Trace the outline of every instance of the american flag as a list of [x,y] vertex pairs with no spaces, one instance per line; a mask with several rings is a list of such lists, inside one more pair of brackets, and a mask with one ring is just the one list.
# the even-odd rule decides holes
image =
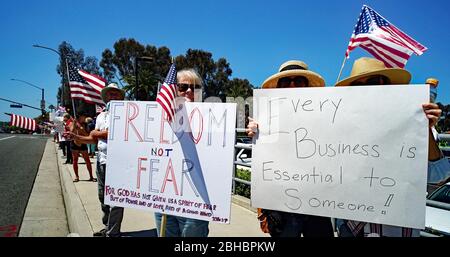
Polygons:
[[172,64],[170,68],[166,78],[157,96],[156,101],[160,104],[167,115],[169,123],[173,120],[175,113],[175,105],[174,101],[176,96],[176,79],[177,73],[176,69],[175,64]]
[[428,49],[404,33],[368,6],[364,5],[350,40],[346,53],[346,57],[349,58],[349,52],[359,46],[369,52],[377,59],[384,62],[388,68],[396,67],[404,68],[410,56],[414,53],[419,56]]
[[88,103],[95,104],[105,105],[101,97],[101,90],[105,87],[106,83],[105,79],[99,76],[91,74],[85,71],[77,69],[73,65],[69,63],[69,76],[70,80],[69,82],[71,94],[71,97],[77,99],[81,99]]
[[10,126],[14,126],[25,129],[29,130],[34,131],[37,129],[37,125],[35,120],[33,119],[18,115],[12,114],[8,114],[11,116],[10,125]]

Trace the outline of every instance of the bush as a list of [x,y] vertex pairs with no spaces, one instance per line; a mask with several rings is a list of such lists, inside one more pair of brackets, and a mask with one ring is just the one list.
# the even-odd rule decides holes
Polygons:
[[[245,197],[250,198],[250,185],[247,185],[236,181],[235,188],[235,194],[240,195]],[[240,169],[236,169],[236,177],[243,180],[250,181],[251,177],[251,172],[247,170]]]

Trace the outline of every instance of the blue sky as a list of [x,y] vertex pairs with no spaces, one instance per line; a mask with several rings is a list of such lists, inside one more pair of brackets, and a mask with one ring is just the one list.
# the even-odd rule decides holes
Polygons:
[[[56,48],[63,41],[67,41],[76,49],[84,49],[86,56],[96,56],[100,61],[102,51],[113,46],[114,42],[121,38],[134,38],[142,44],[170,47],[173,56],[185,53],[188,48],[207,50],[212,53],[214,60],[224,56],[229,62],[233,71],[232,77],[246,78],[257,87],[269,76],[276,72],[280,64],[289,59],[299,59],[305,61],[310,68],[323,76],[328,86],[333,85],[336,80],[348,42],[363,4],[369,5],[399,28],[430,49],[421,56],[412,56],[405,68],[413,74],[412,83],[423,83],[428,76],[437,77],[440,81],[437,100],[450,105],[450,91],[448,86],[450,79],[448,43],[450,39],[449,29],[444,29],[450,25],[449,6],[448,1],[389,0],[367,1],[352,0],[330,1],[267,1],[261,0],[237,1],[233,0],[221,1],[162,1],[118,0],[98,1],[92,0],[62,1],[50,0],[36,1],[16,0],[2,3],[2,14],[0,18],[3,36],[0,42],[0,97],[39,107],[40,91],[23,83],[9,80],[13,78],[24,80],[45,89],[45,98],[48,104],[56,104],[56,95],[60,80],[56,72],[58,56],[50,51],[31,47],[35,44]],[[10,118],[3,112],[12,112],[30,117],[38,116],[40,111],[28,108],[12,109],[9,103],[0,100],[0,121],[6,121]],[[370,55],[359,48],[352,52],[343,72],[343,77],[348,76],[353,62],[357,58]]]

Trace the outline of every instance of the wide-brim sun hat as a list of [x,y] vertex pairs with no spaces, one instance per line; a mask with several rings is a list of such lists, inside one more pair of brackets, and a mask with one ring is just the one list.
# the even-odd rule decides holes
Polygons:
[[324,79],[318,74],[312,71],[308,70],[308,65],[302,61],[295,60],[291,60],[282,64],[279,69],[278,73],[274,74],[265,80],[262,85],[262,88],[277,88],[277,83],[279,79],[285,77],[302,76],[308,79],[308,87],[324,87],[325,83]]
[[120,89],[116,83],[110,83],[108,86],[104,87],[101,91],[101,96],[103,101],[106,102],[106,96],[107,92],[112,91],[110,90],[115,90],[121,93],[122,94],[122,98],[124,98],[125,94],[125,92],[121,89]]
[[390,79],[390,84],[394,85],[409,84],[411,78],[411,74],[406,70],[399,68],[387,68],[383,62],[373,58],[363,57],[358,59],[354,62],[350,76],[336,83],[335,86],[349,86],[352,82],[356,81],[361,78],[376,75],[381,75],[385,76]]

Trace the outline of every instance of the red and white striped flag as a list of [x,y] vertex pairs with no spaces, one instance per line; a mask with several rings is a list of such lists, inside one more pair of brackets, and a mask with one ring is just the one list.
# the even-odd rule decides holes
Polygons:
[[176,68],[174,63],[173,63],[170,68],[165,80],[157,96],[156,101],[160,104],[167,115],[168,119],[169,123],[170,122],[174,119],[175,113],[175,103],[174,103],[176,95],[176,79],[177,73]]
[[389,22],[375,11],[368,6],[364,5],[350,40],[346,53],[346,57],[349,58],[349,53],[351,51],[359,46],[369,52],[377,59],[384,62],[387,68],[391,68],[396,67],[403,68],[412,54],[421,55],[427,50],[427,48],[406,34]]
[[101,97],[101,91],[106,85],[106,80],[100,76],[94,75],[82,70],[79,70],[69,63],[69,76],[70,80],[69,82],[71,93],[71,97],[75,99],[80,99],[86,102],[93,104],[105,105]]
[[18,115],[12,114],[8,114],[11,116],[10,125],[10,126],[14,126],[25,129],[29,130],[34,131],[37,129],[37,125],[35,120],[33,119]]

